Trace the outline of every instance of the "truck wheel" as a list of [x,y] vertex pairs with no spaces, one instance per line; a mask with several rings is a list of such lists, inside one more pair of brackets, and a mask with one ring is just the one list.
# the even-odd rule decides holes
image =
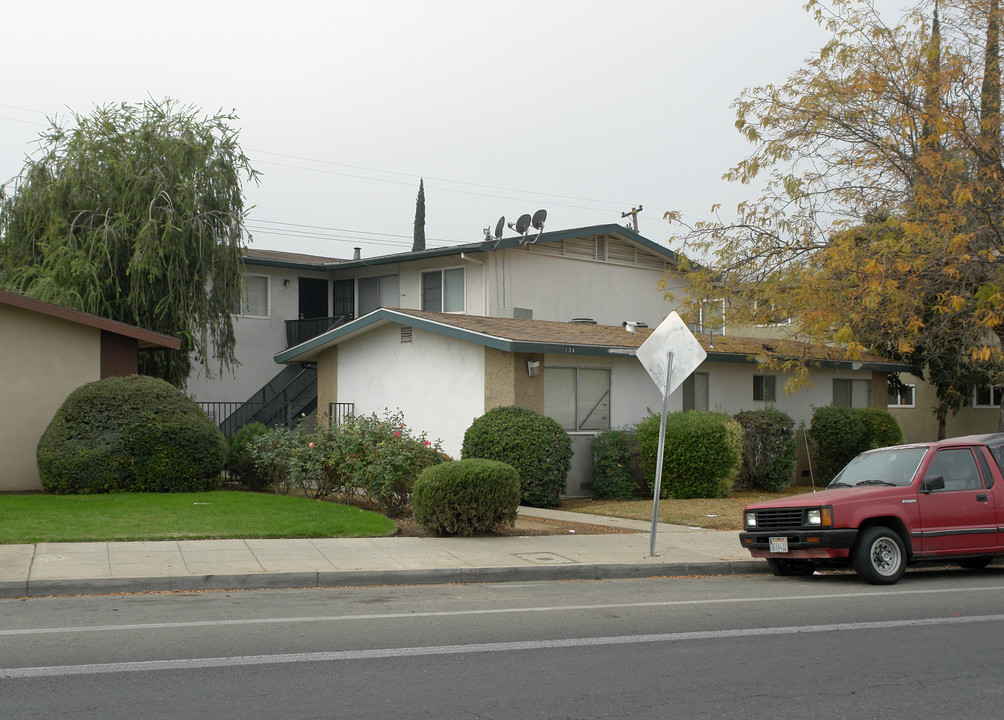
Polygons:
[[808,560],[790,560],[775,558],[767,558],[767,564],[772,574],[776,576],[805,576],[812,575],[815,570],[814,563]]
[[884,526],[873,526],[861,532],[852,551],[852,560],[854,569],[861,578],[871,584],[893,584],[903,577],[906,569],[906,554],[904,544],[897,533]]

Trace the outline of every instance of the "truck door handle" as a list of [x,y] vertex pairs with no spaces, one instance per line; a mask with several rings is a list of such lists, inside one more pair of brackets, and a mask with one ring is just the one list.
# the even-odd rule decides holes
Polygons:
[[985,494],[977,494],[975,499],[979,502],[987,502],[988,498],[989,497]]

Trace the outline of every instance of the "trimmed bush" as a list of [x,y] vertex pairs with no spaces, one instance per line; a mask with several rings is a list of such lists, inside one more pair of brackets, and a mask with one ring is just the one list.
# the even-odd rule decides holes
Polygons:
[[560,496],[565,487],[571,463],[572,449],[570,437],[555,420],[535,411],[514,406],[494,408],[475,420],[465,433],[462,449],[462,459],[480,458],[500,461],[513,466],[520,475],[521,502],[531,507],[557,507],[560,503]]
[[178,389],[159,379],[136,375],[108,378],[82,386],[68,396],[41,437],[37,450],[38,466],[43,488],[48,492],[66,494],[117,492],[188,492],[216,489],[226,459],[227,443],[221,431],[204,412]]
[[[742,445],[742,429],[736,421],[724,413],[689,411],[669,414],[667,418],[663,476],[660,496],[684,499],[727,497],[730,493],[741,461]],[[660,416],[655,414],[644,419],[637,427],[637,437],[641,452],[642,466],[649,487],[653,489],[658,452]]]
[[826,406],[814,409],[809,433],[816,447],[815,459],[821,478],[828,482],[855,456],[870,449],[903,443],[903,434],[897,420],[888,410],[881,408],[854,408],[847,406]]
[[870,449],[895,445],[904,444],[904,435],[901,427],[893,414],[884,408],[860,408],[855,411],[859,413],[864,426],[864,434]]
[[734,417],[743,430],[742,481],[747,488],[776,492],[791,484],[796,464],[796,442],[794,434],[794,419],[771,405],[759,410],[740,412]]
[[231,440],[226,465],[230,479],[236,482],[248,490],[263,490],[267,483],[267,479],[256,472],[249,446],[254,437],[267,432],[266,426],[258,421],[240,427]]
[[633,464],[638,452],[637,443],[633,430],[613,429],[602,432],[593,439],[591,446],[593,457],[593,483],[591,497],[595,499],[629,499],[635,497],[640,488],[633,471]]
[[468,459],[439,464],[425,469],[414,484],[412,500],[415,520],[433,534],[468,536],[487,532],[504,524],[511,527],[514,523],[520,500],[520,482],[518,472],[510,465],[497,461],[481,459]]

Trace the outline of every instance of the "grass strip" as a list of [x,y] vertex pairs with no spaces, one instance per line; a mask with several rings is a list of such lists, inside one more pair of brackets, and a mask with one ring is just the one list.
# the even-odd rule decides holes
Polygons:
[[92,495],[0,495],[0,544],[63,542],[254,538],[379,537],[393,534],[397,528],[394,522],[378,513],[336,503],[299,497],[245,492],[220,491],[201,493],[123,493]]

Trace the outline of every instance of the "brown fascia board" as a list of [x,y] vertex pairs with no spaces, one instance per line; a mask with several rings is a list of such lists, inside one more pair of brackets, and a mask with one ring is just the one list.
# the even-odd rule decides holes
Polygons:
[[34,312],[135,339],[140,349],[153,349],[162,348],[179,350],[182,342],[179,338],[101,317],[93,314],[75,310],[51,303],[30,298],[8,291],[0,290],[0,303]]

